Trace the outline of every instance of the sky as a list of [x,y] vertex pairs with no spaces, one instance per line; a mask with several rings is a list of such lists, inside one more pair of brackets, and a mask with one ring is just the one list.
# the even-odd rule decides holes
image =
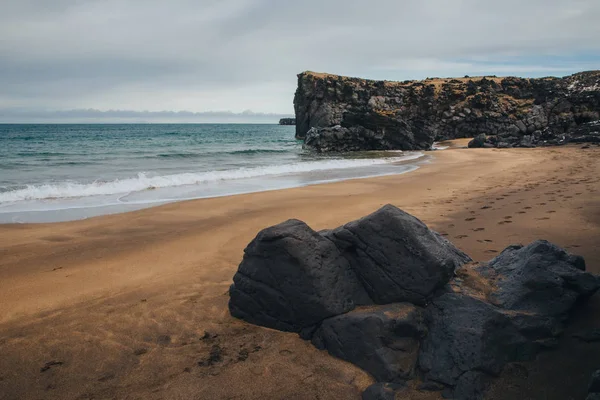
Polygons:
[[[600,69],[600,0],[374,0],[364,1],[342,0],[51,0],[1,0],[0,5],[0,123],[18,120],[71,120],[92,114],[98,120],[116,120],[131,111],[140,119],[164,118],[166,111],[195,113],[198,119],[206,112],[237,113],[248,120],[293,114],[293,99],[298,73],[307,70],[376,79],[399,80],[472,75],[562,76],[585,70]],[[168,115],[177,121],[177,113]]]

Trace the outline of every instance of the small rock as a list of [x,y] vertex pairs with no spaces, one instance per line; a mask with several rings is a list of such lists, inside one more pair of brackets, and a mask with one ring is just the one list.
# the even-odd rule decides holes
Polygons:
[[479,134],[468,143],[468,147],[471,148],[483,148],[486,143],[487,138],[485,134]]
[[54,366],[60,366],[64,364],[62,361],[49,361],[51,362],[47,362],[44,366],[40,368],[40,372],[42,373],[47,371],[53,367]]
[[137,356],[139,356],[147,353],[148,351],[148,349],[144,348],[137,348],[139,349],[135,349],[133,354]]
[[203,335],[200,339],[203,340],[207,340],[216,339],[218,336],[218,334],[209,332],[210,331],[205,331]]

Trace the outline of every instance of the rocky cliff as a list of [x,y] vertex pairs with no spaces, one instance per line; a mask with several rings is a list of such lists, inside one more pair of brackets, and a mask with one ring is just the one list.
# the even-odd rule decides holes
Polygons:
[[600,141],[600,71],[588,71],[561,78],[554,77],[531,79],[511,77],[470,77],[397,82],[369,80],[309,72],[298,74],[298,86],[294,100],[296,119],[296,138],[305,140],[305,145],[318,151],[382,150],[389,149],[416,150],[429,149],[434,141],[483,135],[483,143],[489,146],[506,147],[562,144],[571,141]]
[[295,118],[283,118],[279,120],[279,125],[295,125],[296,123],[296,122]]

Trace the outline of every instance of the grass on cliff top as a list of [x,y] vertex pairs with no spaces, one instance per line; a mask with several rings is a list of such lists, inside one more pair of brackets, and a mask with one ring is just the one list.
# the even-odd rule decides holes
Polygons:
[[486,79],[499,83],[507,77],[487,76],[467,76],[459,78],[429,78],[422,80],[391,81],[385,80],[379,80],[367,79],[337,75],[334,74],[306,71],[301,74],[312,76],[321,79],[329,78],[345,80],[360,80],[376,82],[384,82],[385,85],[394,86],[402,86],[417,83],[431,84],[437,87],[450,82],[451,81],[460,81],[461,83],[465,83],[469,81],[477,82],[485,78]]

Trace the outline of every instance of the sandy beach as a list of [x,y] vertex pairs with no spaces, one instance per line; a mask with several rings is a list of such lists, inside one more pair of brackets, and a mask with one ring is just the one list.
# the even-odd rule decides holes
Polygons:
[[[0,225],[0,399],[360,399],[360,392],[373,382],[368,374],[317,349],[294,334],[252,326],[232,318],[227,311],[227,291],[248,242],[263,228],[294,217],[307,222],[314,230],[332,228],[365,215],[389,203],[417,216],[476,260],[489,260],[511,243],[527,243],[542,237],[586,258],[588,270],[600,274],[600,147],[569,146],[531,149],[450,149],[431,153],[432,161],[411,173],[220,198],[186,201],[134,212],[65,223]],[[489,394],[492,399],[584,399],[590,374],[600,367],[600,343],[583,343],[571,337],[572,332],[589,327],[600,327],[600,296],[596,296],[575,318],[558,349],[541,354],[535,362],[508,366]],[[221,359],[211,365],[204,365],[215,345],[222,350]],[[413,399],[435,399],[436,394],[415,392]],[[453,146],[461,147],[466,141],[455,141]]]

